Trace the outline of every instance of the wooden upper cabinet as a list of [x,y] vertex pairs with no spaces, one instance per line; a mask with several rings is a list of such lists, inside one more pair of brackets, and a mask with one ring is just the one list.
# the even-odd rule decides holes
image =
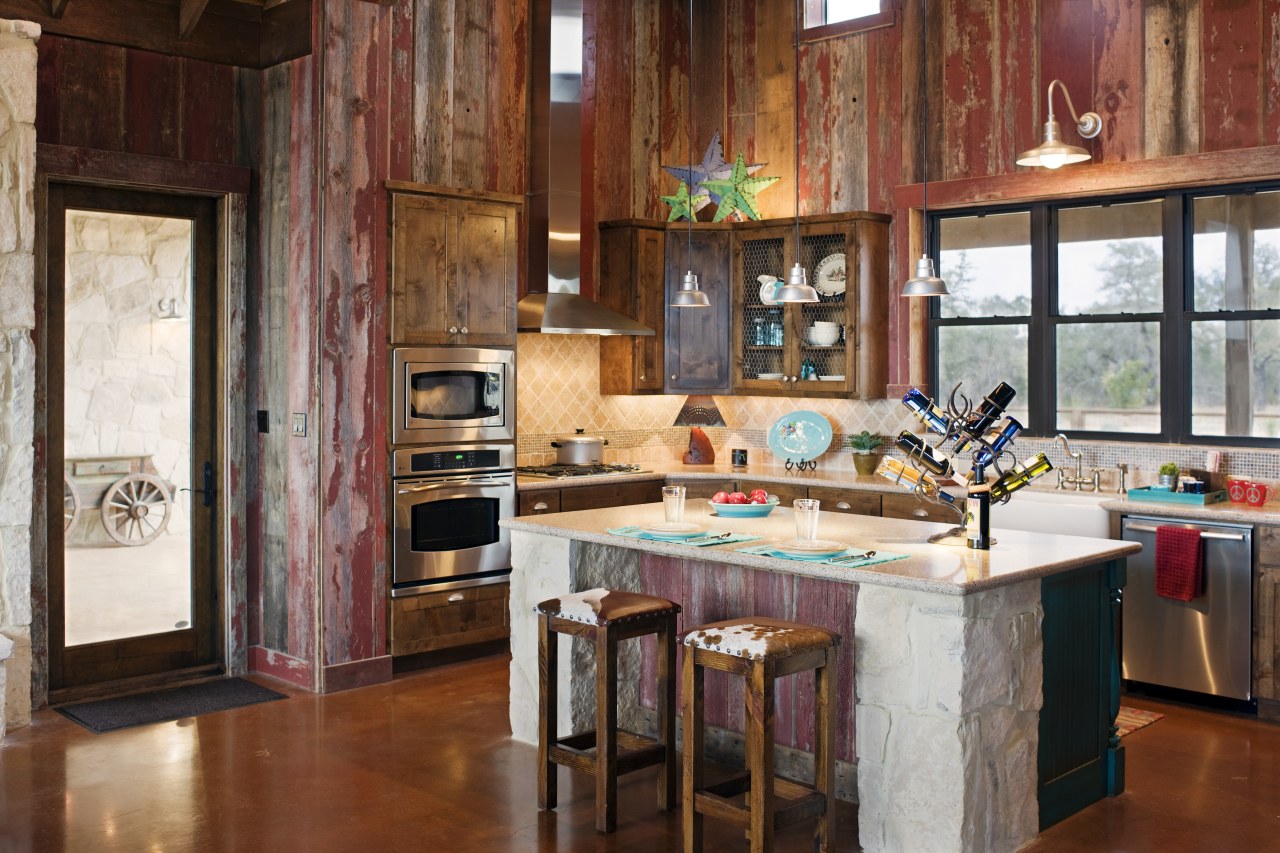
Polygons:
[[664,305],[669,305],[686,271],[691,270],[699,275],[701,290],[707,294],[711,306],[704,308],[665,308],[666,323],[664,341],[664,390],[668,393],[726,394],[731,392],[730,322],[733,315],[730,279],[730,249],[732,233],[727,225],[696,225],[689,237],[683,227],[669,229],[666,250]]
[[389,265],[390,311],[389,325],[392,344],[450,344],[474,346],[515,346],[516,335],[518,217],[521,201],[518,197],[486,193],[470,193],[401,182],[387,182],[391,193],[391,249]]
[[664,287],[664,257],[667,229],[660,223],[635,220],[600,223],[599,233],[600,274],[597,300],[608,308],[656,330],[653,336],[612,335],[600,337],[600,393],[627,395],[661,393],[663,389]]
[[[883,397],[887,380],[887,311],[888,217],[863,212],[802,217],[799,232],[799,257],[820,297],[819,303],[782,305],[767,302],[761,278],[776,277],[784,281],[797,256],[795,221],[738,223],[734,233],[733,276],[735,314],[732,326],[734,391],[741,394],[827,397]],[[812,344],[806,335],[815,323],[833,323],[840,336],[830,344]]]

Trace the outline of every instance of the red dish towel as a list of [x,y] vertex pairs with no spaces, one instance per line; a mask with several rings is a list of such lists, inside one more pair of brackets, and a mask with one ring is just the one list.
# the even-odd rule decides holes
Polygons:
[[1203,564],[1200,544],[1201,536],[1198,530],[1172,526],[1159,526],[1156,533],[1155,578],[1156,591],[1159,596],[1189,602],[1203,593]]

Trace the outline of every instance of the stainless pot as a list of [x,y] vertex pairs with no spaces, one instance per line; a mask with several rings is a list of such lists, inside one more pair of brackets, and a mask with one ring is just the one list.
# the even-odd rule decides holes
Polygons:
[[589,436],[584,434],[585,429],[577,429],[574,435],[559,436],[551,442],[551,446],[557,449],[557,464],[573,465],[578,464],[599,464],[602,460],[602,448],[609,443],[600,436]]

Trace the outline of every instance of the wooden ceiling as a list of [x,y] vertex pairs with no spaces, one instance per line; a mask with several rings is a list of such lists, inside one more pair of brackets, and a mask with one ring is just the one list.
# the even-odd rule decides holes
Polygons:
[[[311,0],[0,0],[0,17],[35,21],[48,33],[244,67],[264,67],[308,54],[311,50]],[[385,4],[395,0],[372,0]]]

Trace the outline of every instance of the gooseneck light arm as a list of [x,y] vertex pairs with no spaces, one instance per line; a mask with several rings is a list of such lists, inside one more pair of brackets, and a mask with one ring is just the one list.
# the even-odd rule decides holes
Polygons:
[[1055,121],[1053,109],[1052,95],[1055,85],[1059,88],[1066,103],[1073,121],[1076,125],[1080,136],[1084,138],[1095,138],[1101,130],[1102,123],[1099,113],[1089,111],[1080,116],[1076,111],[1065,84],[1060,79],[1055,79],[1049,85],[1047,92],[1048,120],[1046,127]]

